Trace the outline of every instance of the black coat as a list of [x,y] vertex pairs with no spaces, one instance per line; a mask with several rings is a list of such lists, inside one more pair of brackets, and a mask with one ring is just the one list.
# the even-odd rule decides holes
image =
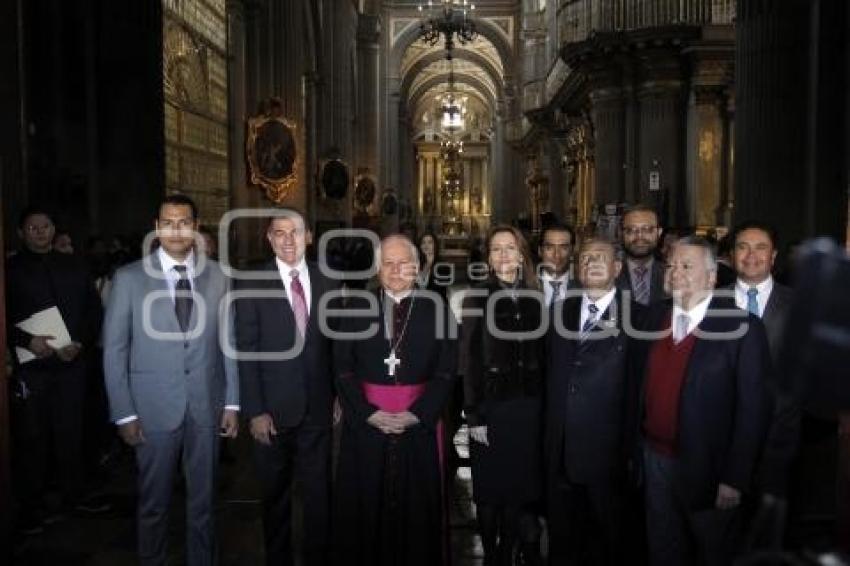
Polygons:
[[[268,361],[239,360],[241,413],[249,419],[264,413],[270,414],[276,426],[291,427],[299,425],[308,416],[312,425],[330,427],[334,392],[332,365],[332,342],[321,330],[319,304],[323,294],[337,289],[336,285],[322,274],[314,264],[308,263],[311,291],[310,314],[302,353],[284,360]],[[261,280],[240,282],[236,289],[244,292],[254,290],[274,293],[273,297],[247,297],[236,300],[236,338],[238,352],[285,353],[294,347],[297,332],[295,318],[275,261],[271,261],[264,266],[272,278]],[[334,326],[333,320],[328,320],[330,326]]]
[[473,441],[470,445],[474,499],[477,503],[520,504],[538,501],[542,491],[542,399],[545,371],[545,328],[541,324],[543,293],[525,289],[534,296],[518,296],[516,300],[504,296],[495,301],[491,323],[502,332],[535,332],[539,337],[524,339],[494,336],[486,319],[488,297],[504,289],[496,279],[473,289],[486,296],[468,295],[464,301],[464,313],[478,309],[482,316],[466,315],[462,325],[462,371],[464,378],[464,409],[469,426],[487,426],[488,446]]
[[[597,331],[605,332],[616,328],[619,333],[599,340],[591,339],[581,341],[558,331],[558,324],[550,328],[548,339],[549,361],[547,365],[545,449],[550,474],[560,475],[563,471],[571,482],[584,484],[611,481],[623,476],[626,462],[632,455],[625,429],[628,403],[636,403],[637,399],[630,393],[628,368],[629,336],[623,330],[622,295],[618,292],[606,311],[601,316]],[[556,311],[555,316],[560,317],[566,330],[578,333],[580,321],[582,297],[572,297],[564,301],[562,311]],[[630,305],[632,321],[638,317],[642,307],[634,302]]]
[[[758,487],[764,492],[783,497],[786,492],[791,465],[799,447],[801,428],[802,412],[798,402],[789,394],[781,392],[771,383],[769,388],[774,397],[774,411],[758,474]],[[774,286],[764,310],[762,320],[765,326],[772,359],[775,365],[779,359],[786,321],[792,303],[793,293],[789,288],[774,282]]]
[[[8,333],[10,346],[27,347],[32,336],[17,328],[16,324],[36,313],[53,306],[57,307],[73,340],[88,346],[93,345],[97,338],[102,320],[102,305],[85,263],[77,256],[52,251],[42,255],[23,249],[8,260],[6,266],[6,296]],[[65,366],[55,355],[50,358],[30,361],[26,366],[32,369]]]
[[[693,510],[714,507],[718,485],[723,483],[744,492],[752,490],[756,466],[766,435],[771,405],[764,382],[770,370],[769,350],[763,324],[758,317],[748,314],[737,317],[711,317],[711,311],[717,309],[736,310],[734,301],[716,297],[711,300],[708,314],[698,327],[702,332],[734,334],[746,322],[748,330],[740,336],[722,340],[697,338],[688,363],[680,397],[677,451],[679,478],[683,496]],[[632,425],[639,427],[643,421],[648,356],[654,340],[637,340],[634,351],[642,382],[638,418]],[[668,329],[673,301],[666,301],[651,306],[646,315],[645,330],[658,331]]]

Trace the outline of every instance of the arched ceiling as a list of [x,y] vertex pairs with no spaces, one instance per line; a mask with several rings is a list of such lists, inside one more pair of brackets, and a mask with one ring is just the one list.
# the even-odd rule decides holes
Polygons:
[[475,40],[452,50],[453,59],[450,63],[445,57],[445,50],[442,41],[431,47],[421,41],[412,42],[402,55],[400,72],[401,82],[400,95],[404,101],[412,118],[412,137],[417,138],[428,132],[435,138],[440,137],[441,99],[450,90],[449,75],[453,75],[454,81],[453,90],[466,100],[467,115],[464,129],[458,134],[464,138],[474,131],[484,137],[489,137],[498,102],[503,98],[505,79],[504,64],[499,52],[488,38],[479,35]]

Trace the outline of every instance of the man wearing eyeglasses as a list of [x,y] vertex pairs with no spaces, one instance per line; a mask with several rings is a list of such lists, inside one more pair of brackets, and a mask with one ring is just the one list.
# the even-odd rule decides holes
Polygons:
[[631,292],[633,300],[643,305],[648,305],[666,298],[664,287],[664,265],[655,257],[661,232],[656,211],[647,205],[638,204],[628,209],[623,216],[622,236],[624,249],[626,253],[626,261],[617,281],[617,285],[620,290]]
[[[20,483],[15,487],[23,507],[17,522],[18,533],[32,535],[42,532],[44,523],[57,521],[68,511],[100,511],[81,499],[84,482],[82,463],[82,441],[86,383],[86,366],[83,351],[93,344],[99,330],[102,308],[92,280],[85,266],[76,256],[57,252],[52,246],[56,228],[51,216],[45,209],[30,207],[21,214],[18,232],[24,247],[7,262],[6,273],[8,337],[16,352],[14,375],[16,385],[15,420],[16,460]],[[34,315],[51,308],[57,309],[70,335],[71,343],[59,343],[49,332],[31,333],[17,326]],[[50,468],[62,471],[54,478],[59,482],[63,498],[60,509],[45,508],[44,494]]]

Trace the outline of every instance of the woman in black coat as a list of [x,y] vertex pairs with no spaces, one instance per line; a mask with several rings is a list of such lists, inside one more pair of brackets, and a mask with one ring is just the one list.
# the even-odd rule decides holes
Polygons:
[[[544,345],[541,323],[543,294],[538,290],[528,245],[519,231],[511,227],[496,227],[490,233],[487,244],[490,278],[473,288],[464,301],[464,313],[483,313],[465,316],[462,323],[462,370],[464,377],[464,409],[470,431],[470,451],[474,498],[485,554],[485,564],[504,566],[513,564],[513,554],[518,542],[527,564],[540,564],[540,530],[534,508],[542,496],[542,408]],[[511,336],[498,336],[494,329],[515,334]],[[492,309],[487,308],[488,300],[495,303]]]

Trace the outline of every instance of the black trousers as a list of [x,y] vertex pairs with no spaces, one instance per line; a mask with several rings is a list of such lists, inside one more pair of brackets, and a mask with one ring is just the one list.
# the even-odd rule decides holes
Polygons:
[[43,498],[50,472],[54,471],[66,507],[71,507],[77,502],[84,489],[84,476],[82,462],[82,437],[86,384],[85,364],[79,359],[72,363],[49,369],[20,366],[15,370],[16,379],[24,385],[20,388],[26,392],[26,396],[15,399],[12,425],[15,444],[17,482],[19,486],[23,511],[36,513],[44,504]]
[[626,563],[624,550],[623,521],[625,508],[621,487],[613,481],[604,481],[588,484],[571,483],[562,474],[549,480],[548,510],[550,550],[549,564],[613,566]]
[[292,537],[292,480],[297,479],[303,500],[303,537],[301,543],[304,564],[308,566],[322,566],[327,564],[330,526],[330,454],[331,428],[302,425],[294,428],[280,429],[269,447],[254,441],[255,463],[263,494],[263,516],[266,562],[270,566],[290,566],[294,564],[294,551]]

